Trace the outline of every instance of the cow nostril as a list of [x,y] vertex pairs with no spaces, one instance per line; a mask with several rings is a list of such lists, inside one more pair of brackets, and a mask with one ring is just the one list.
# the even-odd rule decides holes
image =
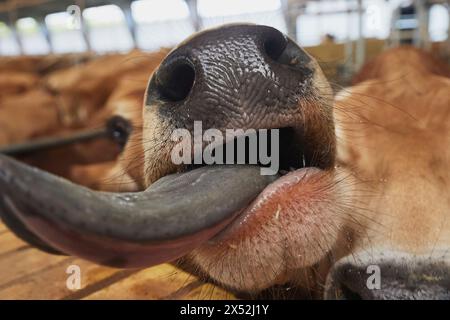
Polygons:
[[310,59],[306,53],[294,42],[287,37],[282,33],[277,30],[273,30],[266,34],[263,43],[263,49],[268,58],[277,63],[283,65],[296,69],[300,71],[304,74],[305,78],[311,74],[311,69],[306,67],[310,61]]
[[273,30],[267,37],[264,42],[264,50],[267,55],[274,61],[278,61],[280,57],[285,49],[287,45],[287,40],[285,36],[280,32],[276,30]]
[[192,65],[185,61],[178,61],[164,67],[158,71],[156,82],[160,97],[162,99],[175,102],[184,100],[189,94],[194,84],[195,78],[195,71]]

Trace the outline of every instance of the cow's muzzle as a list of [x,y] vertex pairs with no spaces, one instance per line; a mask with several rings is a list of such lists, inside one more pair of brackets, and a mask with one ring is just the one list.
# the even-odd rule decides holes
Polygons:
[[447,250],[441,251],[437,250],[431,255],[422,256],[409,254],[402,252],[386,250],[369,250],[361,253],[355,253],[338,261],[332,268],[327,278],[325,293],[325,299],[360,300],[450,300],[450,265]]

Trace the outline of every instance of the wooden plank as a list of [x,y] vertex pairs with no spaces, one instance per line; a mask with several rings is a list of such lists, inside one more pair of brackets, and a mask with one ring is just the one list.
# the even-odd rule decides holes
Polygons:
[[9,283],[26,276],[33,275],[37,275],[41,272],[68,259],[66,256],[57,256],[51,255],[41,252],[36,249],[30,247],[23,250],[19,250],[3,256],[0,261],[0,290],[8,286]]
[[193,290],[204,285],[196,277],[177,268],[169,264],[163,264],[140,271],[128,277],[90,295],[85,299],[165,299],[169,298],[178,299],[183,299],[184,296],[189,294]]
[[[33,248],[14,236],[10,231],[0,234],[0,299],[149,299],[230,299],[235,298],[221,288],[201,282],[198,278],[171,265],[165,264],[142,270],[122,270],[104,267],[79,259],[72,257],[50,255]],[[81,271],[81,289],[74,291],[68,289],[66,283],[68,276],[66,269],[73,264],[79,266]]]
[[209,283],[205,283],[186,294],[176,299],[197,300],[234,300],[237,298],[233,294],[219,287]]
[[23,249],[29,247],[29,245],[15,236],[14,234],[7,230],[3,231],[5,232],[0,233],[0,260],[3,255],[19,249]]
[[[0,287],[0,299],[76,299],[81,298],[93,291],[100,290],[105,286],[109,284],[108,279],[112,281],[119,280],[134,272],[127,269],[125,272],[116,269],[104,267],[76,258],[65,258],[57,263],[44,269],[13,280]],[[67,280],[70,275],[66,273],[67,268],[72,265],[79,266],[81,273],[81,288],[77,290],[70,290],[67,286]],[[120,277],[113,278],[118,273]]]
[[[0,236],[0,299],[60,299],[72,296],[77,297],[82,297],[92,292],[95,284],[112,276],[120,270],[103,267],[73,257],[50,255],[29,246],[8,231]],[[67,276],[66,271],[70,265],[78,265],[81,270],[81,289],[75,292],[68,289],[66,285]]]

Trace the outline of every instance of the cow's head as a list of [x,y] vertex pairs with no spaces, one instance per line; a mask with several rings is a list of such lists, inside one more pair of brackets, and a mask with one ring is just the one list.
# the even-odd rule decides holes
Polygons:
[[339,93],[336,97],[334,110],[338,145],[338,164],[351,168],[358,179],[353,198],[349,199],[352,224],[351,247],[343,252],[344,257],[334,264],[328,276],[326,297],[351,297],[383,299],[450,299],[450,157],[450,80],[450,66],[421,50],[410,47],[399,47],[384,52],[365,65],[355,78],[360,83]]
[[[336,142],[332,106],[332,92],[316,62],[291,40],[273,28],[253,25],[230,25],[197,34],[181,44],[168,55],[153,75],[148,85],[140,126],[119,126],[118,133],[131,135],[119,162],[122,174],[118,178],[143,191],[127,193],[101,193],[88,190],[5,158],[0,157],[0,211],[5,222],[20,236],[36,246],[51,252],[58,251],[80,256],[104,264],[120,267],[146,266],[180,258],[204,274],[225,286],[240,291],[255,292],[279,284],[287,284],[318,290],[334,262],[352,252],[352,241],[364,237],[373,219],[361,220],[366,211],[358,209],[361,192],[351,173],[346,169],[335,165]],[[203,129],[280,129],[280,173],[276,175],[261,175],[259,168],[251,165],[221,166],[190,166],[173,164],[171,156],[176,143],[170,139],[174,130],[182,128],[193,133],[194,121],[202,121]],[[338,290],[344,291],[340,281],[348,265],[341,259],[332,271],[326,292],[328,297]],[[392,295],[397,288],[392,281]],[[394,273],[402,270],[394,265]],[[365,261],[357,267],[365,267]]]

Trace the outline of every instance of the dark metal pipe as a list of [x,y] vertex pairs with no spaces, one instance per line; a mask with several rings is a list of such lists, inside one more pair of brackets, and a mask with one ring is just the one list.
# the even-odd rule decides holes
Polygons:
[[80,142],[88,141],[100,138],[111,138],[106,127],[102,127],[104,128],[86,130],[62,137],[56,137],[40,138],[35,140],[9,145],[4,146],[0,146],[0,154],[4,154],[12,156],[17,156],[29,154],[35,152],[44,150],[68,145]]

